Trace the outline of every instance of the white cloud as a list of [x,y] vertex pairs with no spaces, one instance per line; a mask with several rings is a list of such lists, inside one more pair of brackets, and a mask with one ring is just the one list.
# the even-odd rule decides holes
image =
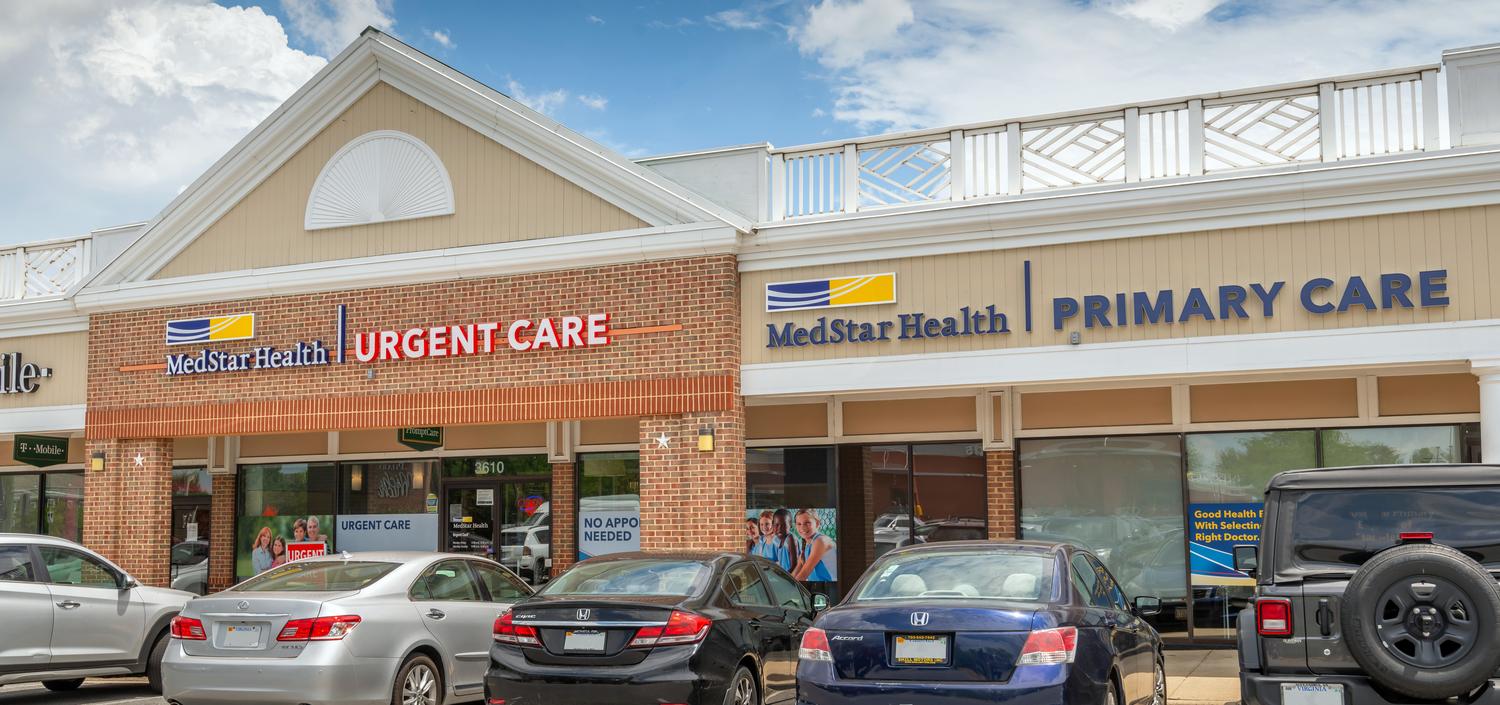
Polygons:
[[539,112],[550,115],[566,103],[571,94],[566,89],[558,89],[536,93],[531,93],[520,82],[507,77],[507,85],[506,94],[513,99]]
[[816,118],[826,117],[827,113],[823,108],[819,107],[815,108],[811,111],[811,117]]
[[282,0],[282,5],[289,19],[292,31],[298,36],[312,43],[323,56],[332,57],[353,42],[366,27],[372,26],[388,32],[394,28],[396,21],[393,16],[392,0]]
[[605,20],[599,16],[593,15],[589,15],[584,18],[589,23],[602,25],[605,24]]
[[326,63],[323,59],[292,49],[278,20],[257,8],[225,7],[201,0],[122,0],[104,8],[92,2],[0,3],[0,105],[6,106],[0,132],[0,191],[10,200],[0,217],[0,241],[18,242],[83,233],[92,228],[150,218]]
[[647,23],[648,27],[654,29],[681,29],[698,24],[693,20],[686,17],[680,17],[670,20],[654,19]]
[[1493,13],[1493,0],[1445,0],[1439,3],[1392,0],[1315,4],[1292,0],[1220,3],[1209,0],[1122,0],[1089,4],[1063,0],[1014,0],[1003,4],[987,0],[827,0],[809,9],[789,34],[796,46],[825,67],[834,95],[833,116],[865,130],[901,129],[1016,117],[1438,61],[1442,48],[1480,44],[1500,36],[1500,14]]
[[441,30],[431,30],[426,33],[434,42],[447,49],[452,49],[455,45],[448,32]]
[[608,98],[597,94],[583,94],[577,96],[577,100],[586,107],[590,109],[600,111],[605,110],[608,104]]
[[743,9],[729,9],[708,15],[705,19],[710,24],[720,28],[735,30],[755,30],[763,28],[768,24],[765,17],[753,14]]

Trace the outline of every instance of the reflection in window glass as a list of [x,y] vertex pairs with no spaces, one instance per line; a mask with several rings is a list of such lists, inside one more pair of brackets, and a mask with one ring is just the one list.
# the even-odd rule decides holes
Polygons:
[[640,464],[638,452],[581,454],[577,455],[579,510],[578,550],[580,561],[594,556],[640,550]]
[[1190,566],[1193,600],[1193,637],[1203,639],[1233,639],[1240,611],[1246,607],[1253,592],[1253,580],[1233,570],[1232,546],[1258,542],[1265,488],[1275,473],[1317,466],[1315,433],[1310,430],[1191,434],[1186,437],[1188,472],[1190,524],[1194,533],[1191,548]]
[[864,462],[869,471],[871,486],[871,508],[874,518],[872,524],[874,549],[872,558],[877,558],[889,551],[913,543],[910,492],[908,468],[908,446],[871,446],[864,449]]
[[81,473],[48,473],[46,477],[45,532],[49,535],[80,542],[82,537],[84,494],[84,479]]
[[1349,429],[1328,429],[1322,431],[1324,467],[1418,463],[1448,463],[1460,461],[1460,426],[1432,426],[1428,427],[1392,427]]
[[239,470],[242,515],[237,519],[236,576],[242,578],[251,577],[300,557],[298,546],[321,545],[313,551],[333,550],[334,516],[338,492],[339,476],[337,466],[331,463],[289,463],[244,466]]
[[1185,582],[1181,445],[1178,435],[1029,440],[1021,442],[1018,455],[1021,468],[1021,538],[1072,542],[1096,554],[1119,580],[1128,596],[1146,595],[1159,597],[1163,603],[1163,614],[1150,619],[1165,636],[1186,636],[1188,604]]
[[437,461],[409,461],[411,462],[355,463],[345,465],[342,492],[342,514],[425,514],[427,510],[427,496],[430,487],[435,480]]
[[174,496],[188,497],[193,496],[212,496],[212,477],[207,468],[201,467],[172,468],[172,491]]
[[40,479],[38,474],[0,474],[0,532],[36,533],[38,526],[38,514]]
[[916,539],[922,543],[959,540],[983,540],[987,538],[986,470],[985,454],[979,444],[969,443],[912,445],[912,467],[915,502],[914,518]]

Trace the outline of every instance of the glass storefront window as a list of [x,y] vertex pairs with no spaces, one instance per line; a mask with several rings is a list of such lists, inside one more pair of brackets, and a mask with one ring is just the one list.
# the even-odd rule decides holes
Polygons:
[[585,560],[593,556],[640,550],[640,461],[638,452],[578,454],[577,458],[578,474],[578,548],[579,560]]
[[1193,599],[1193,637],[1200,639],[1234,639],[1238,616],[1253,593],[1253,579],[1233,569],[1232,546],[1259,542],[1265,488],[1272,477],[1281,471],[1317,467],[1317,439],[1314,430],[1295,430],[1192,434],[1186,436],[1189,521],[1191,536],[1189,565]]
[[747,451],[746,551],[775,562],[801,581],[812,583],[835,583],[839,578],[838,547],[839,537],[834,451],[832,447],[753,448]]
[[43,510],[45,521],[45,534],[81,543],[82,537],[84,494],[84,476],[79,473],[54,473],[45,474],[45,484],[46,502]]
[[1021,507],[1021,538],[1071,542],[1095,552],[1130,596],[1154,595],[1163,601],[1163,613],[1151,621],[1164,636],[1186,636],[1188,611],[1183,528],[1182,457],[1180,437],[1175,435],[1026,440],[1019,444]]
[[332,463],[289,463],[245,466],[240,469],[241,512],[237,521],[236,574],[242,580],[298,558],[334,550],[334,532],[339,480],[338,467]]
[[341,551],[399,550],[438,550],[437,488],[438,461],[397,461],[392,462],[350,463],[342,466],[341,502],[335,534]]
[[40,476],[36,474],[2,474],[0,478],[0,532],[36,533],[39,526]]
[[1391,427],[1344,429],[1326,429],[1321,432],[1324,459],[1323,465],[1327,467],[1416,463],[1448,463],[1461,461],[1461,427],[1447,425],[1422,427]]
[[174,497],[206,497],[212,495],[212,476],[205,467],[188,467],[178,468],[174,467],[172,471],[172,490]]
[[918,542],[930,542],[960,540],[983,540],[987,538],[986,469],[985,455],[979,444],[971,443],[913,445],[911,451],[915,533]]

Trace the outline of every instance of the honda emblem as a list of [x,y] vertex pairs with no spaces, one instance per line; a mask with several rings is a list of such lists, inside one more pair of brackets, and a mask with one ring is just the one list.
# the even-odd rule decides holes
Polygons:
[[577,610],[577,619],[580,621],[588,621],[591,617],[591,610],[586,608]]
[[911,625],[919,627],[925,626],[929,623],[930,615],[928,612],[914,612],[911,614],[910,621]]

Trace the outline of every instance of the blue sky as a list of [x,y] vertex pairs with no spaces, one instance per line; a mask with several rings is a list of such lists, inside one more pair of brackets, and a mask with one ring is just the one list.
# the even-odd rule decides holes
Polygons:
[[1500,41],[1500,17],[1490,0],[726,0],[606,0],[419,2],[415,0],[269,0],[249,5],[223,0],[74,0],[70,2],[0,2],[0,228],[0,244],[74,236],[98,228],[150,219],[368,25],[372,24],[630,157],[767,141],[784,146],[899,130],[1032,115],[1440,61],[1442,49]]

